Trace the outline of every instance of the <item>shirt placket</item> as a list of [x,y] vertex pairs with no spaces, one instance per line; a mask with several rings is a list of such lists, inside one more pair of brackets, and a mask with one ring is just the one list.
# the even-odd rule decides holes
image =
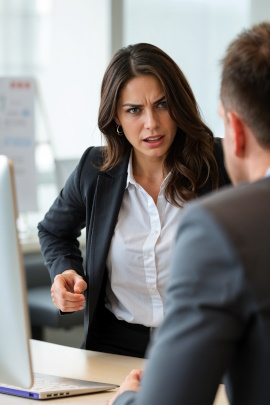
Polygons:
[[146,283],[150,298],[152,302],[153,310],[153,318],[152,323],[156,324],[160,318],[161,315],[163,315],[163,309],[161,297],[158,290],[157,283],[157,270],[155,258],[155,249],[156,243],[160,235],[161,229],[161,224],[158,210],[152,198],[147,194],[147,205],[149,216],[149,221],[150,225],[149,234],[145,241],[143,246],[144,266],[146,278]]

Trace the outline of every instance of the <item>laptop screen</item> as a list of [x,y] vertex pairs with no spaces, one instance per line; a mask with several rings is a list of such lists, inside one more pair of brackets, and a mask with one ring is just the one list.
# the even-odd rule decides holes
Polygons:
[[33,381],[29,343],[30,334],[29,319],[26,294],[25,281],[25,276],[22,264],[22,259],[18,237],[16,223],[16,203],[13,170],[12,164],[6,156],[0,155],[0,264],[1,293],[0,296],[0,323],[1,327],[0,340],[0,383],[16,385],[27,388],[31,386]]

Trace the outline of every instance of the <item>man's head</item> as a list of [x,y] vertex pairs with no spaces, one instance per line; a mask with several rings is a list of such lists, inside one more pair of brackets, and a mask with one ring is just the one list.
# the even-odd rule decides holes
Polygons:
[[262,150],[270,151],[270,23],[265,22],[243,31],[229,46],[222,63],[221,93],[220,91],[221,103],[220,113],[224,121],[225,127],[225,140],[224,144],[226,163],[233,182],[236,183],[243,180],[250,180],[247,174],[246,160],[241,159],[252,152],[251,146],[255,141],[254,145]]

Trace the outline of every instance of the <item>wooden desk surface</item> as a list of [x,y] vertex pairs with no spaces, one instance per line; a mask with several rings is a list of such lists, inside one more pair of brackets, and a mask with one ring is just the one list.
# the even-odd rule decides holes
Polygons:
[[[145,360],[136,358],[101,353],[72,348],[49,343],[31,340],[31,346],[33,365],[34,371],[39,373],[59,375],[66,377],[120,384],[128,373],[134,368],[143,368]],[[101,393],[53,400],[45,401],[49,405],[52,403],[65,404],[105,405],[105,401],[113,396],[112,392]],[[13,404],[32,405],[37,402],[30,399],[20,398],[8,395],[0,394],[0,404]],[[223,386],[220,386],[214,405],[228,405]]]

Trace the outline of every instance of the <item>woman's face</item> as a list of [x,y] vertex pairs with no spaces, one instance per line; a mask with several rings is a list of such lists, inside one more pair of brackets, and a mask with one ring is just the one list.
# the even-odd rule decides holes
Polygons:
[[133,78],[123,87],[117,105],[117,116],[114,121],[123,128],[124,134],[134,149],[134,153],[137,158],[158,158],[164,160],[173,141],[177,130],[177,126],[170,116],[168,110],[164,92],[160,82],[157,78],[151,75],[147,75]]

